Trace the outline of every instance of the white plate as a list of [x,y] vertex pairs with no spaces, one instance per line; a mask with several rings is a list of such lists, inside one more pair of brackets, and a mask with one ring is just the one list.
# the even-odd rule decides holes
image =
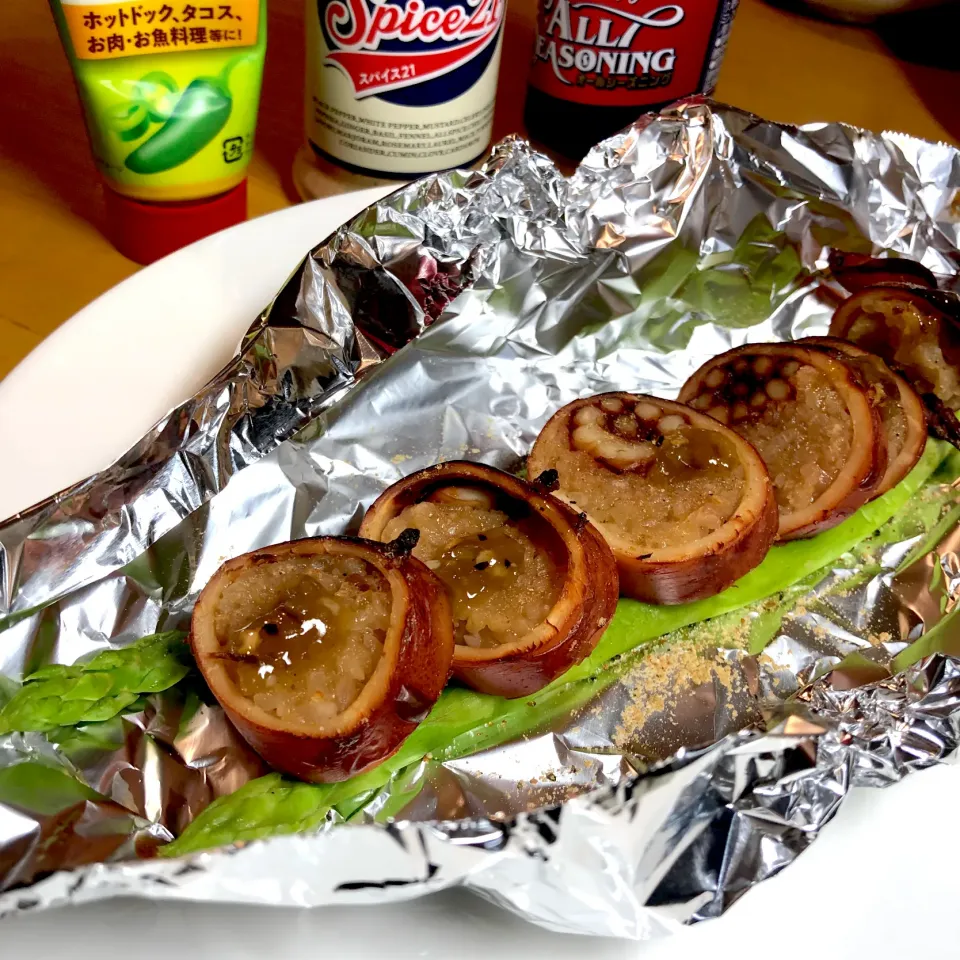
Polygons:
[[[576,957],[690,960],[775,956],[777,960],[828,958],[956,957],[955,864],[960,863],[960,831],[954,829],[956,800],[960,797],[960,766],[949,766],[923,772],[886,791],[855,791],[820,841],[779,876],[751,891],[722,918],[689,928],[672,938],[644,945],[554,935],[535,928],[473,898],[454,892],[394,906],[307,910],[117,901],[15,919],[0,926],[0,956],[68,956],[75,960],[133,951],[140,960],[175,956],[214,958],[370,957],[505,960]],[[74,316],[0,383],[0,448],[5,469],[0,472],[0,516],[8,515],[109,464],[161,416],[210,378],[232,355],[245,329],[310,247],[387,190],[376,189],[316,201],[240,225],[146,268]]]
[[339,195],[297,206],[228,229],[173,254],[108,291],[61,326],[0,382],[0,439],[4,464],[17,464],[0,479],[0,519],[10,515],[106,467],[129,448],[161,417],[201,387],[233,356],[243,334],[309,250],[349,218],[396,187],[390,186]]

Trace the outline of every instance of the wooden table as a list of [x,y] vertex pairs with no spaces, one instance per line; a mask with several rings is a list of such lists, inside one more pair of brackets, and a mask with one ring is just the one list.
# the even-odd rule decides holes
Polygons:
[[[36,0],[10,0],[0,5],[0,205],[3,226],[0,241],[0,378],[55,328],[85,304],[138,269],[103,238],[101,196],[69,70],[46,5]],[[757,0],[742,0],[717,92],[719,98],[772,119],[800,123],[816,120],[842,120],[875,130],[896,129],[926,138],[957,142],[960,137],[960,94],[956,72],[897,59],[886,45],[907,41],[899,27],[887,30],[887,39],[868,29],[823,22],[771,7]],[[303,0],[270,0],[268,54],[256,148],[249,179],[249,216],[264,214],[297,201],[289,171],[301,139]],[[522,129],[522,104],[532,40],[535,0],[509,0],[494,138]],[[331,165],[323,174],[324,189],[330,193],[353,190],[375,181],[344,173]],[[930,35],[913,46],[929,50]]]

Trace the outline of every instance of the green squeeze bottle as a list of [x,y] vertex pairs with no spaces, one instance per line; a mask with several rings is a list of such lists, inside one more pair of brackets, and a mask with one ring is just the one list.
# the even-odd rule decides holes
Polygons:
[[103,180],[108,232],[117,249],[137,262],[148,263],[202,237],[246,218],[246,175],[252,153],[266,43],[266,0],[241,0],[213,5],[167,0],[138,0],[118,3],[101,0],[49,0],[72,68],[83,108],[94,158]]

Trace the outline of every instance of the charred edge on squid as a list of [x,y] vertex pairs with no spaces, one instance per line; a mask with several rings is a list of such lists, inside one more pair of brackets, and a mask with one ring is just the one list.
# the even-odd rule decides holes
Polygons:
[[552,478],[538,470],[538,482],[529,483],[487,465],[457,460],[422,470],[391,486],[370,508],[361,526],[361,535],[375,539],[389,539],[397,525],[417,522],[422,537],[413,555],[426,561],[445,584],[450,595],[458,641],[453,659],[453,674],[479,691],[512,698],[534,693],[590,653],[612,617],[618,594],[616,566],[611,552],[596,530],[583,518],[542,489]]

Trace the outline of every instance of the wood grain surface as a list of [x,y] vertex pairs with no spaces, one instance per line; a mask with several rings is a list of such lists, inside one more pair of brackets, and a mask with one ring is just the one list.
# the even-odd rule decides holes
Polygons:
[[[102,234],[101,190],[89,152],[73,81],[47,6],[39,0],[10,0],[0,5],[0,275],[0,378],[72,313],[140,268],[116,252]],[[877,30],[825,22],[751,0],[741,2],[716,96],[774,120],[798,123],[819,120],[841,120],[872,129],[897,129],[928,139],[960,141],[960,56],[956,55],[957,5],[883,22]],[[256,217],[297,201],[290,176],[293,157],[302,140],[303,26],[304,0],[270,0],[268,53],[256,147],[249,178],[249,214]],[[494,132],[494,138],[522,130],[522,107],[533,34],[535,0],[509,0]],[[320,177],[325,193],[345,192],[377,182],[328,166]]]

